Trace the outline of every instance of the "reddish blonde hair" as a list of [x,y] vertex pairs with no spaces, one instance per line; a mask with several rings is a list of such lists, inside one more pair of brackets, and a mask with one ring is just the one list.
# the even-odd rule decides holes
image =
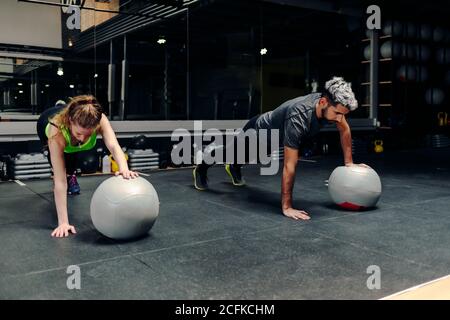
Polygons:
[[70,125],[70,121],[71,121],[84,128],[89,129],[94,129],[98,127],[100,123],[102,116],[103,112],[102,108],[94,96],[90,95],[81,95],[73,98],[69,103],[63,110],[53,117],[52,122],[56,124],[59,127],[63,126],[69,129]]
[[[102,108],[93,95],[80,95],[72,98],[68,105],[53,117],[50,121],[60,128],[63,127],[70,129],[70,121],[71,121],[84,128],[89,129],[98,129],[103,112]],[[49,139],[55,138],[58,133],[49,136]]]

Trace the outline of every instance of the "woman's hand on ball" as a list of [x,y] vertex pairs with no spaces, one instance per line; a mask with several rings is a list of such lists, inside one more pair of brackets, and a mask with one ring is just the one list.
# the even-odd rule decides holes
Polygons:
[[135,178],[139,176],[139,174],[138,173],[133,171],[127,170],[123,170],[115,173],[116,177],[118,175],[122,175],[124,179]]
[[302,210],[298,210],[293,208],[283,209],[283,214],[287,217],[291,218],[295,220],[300,220],[298,219],[305,220],[309,220],[310,218],[307,212],[306,212]]
[[365,168],[371,169],[371,167],[363,163],[358,164],[352,163],[348,163],[344,166],[350,167],[351,166],[357,166]]
[[76,230],[75,230],[74,226],[67,224],[69,223],[65,223],[60,225],[56,228],[54,230],[51,234],[52,237],[59,237],[57,238],[64,237],[68,237],[70,232],[74,234],[76,234]]

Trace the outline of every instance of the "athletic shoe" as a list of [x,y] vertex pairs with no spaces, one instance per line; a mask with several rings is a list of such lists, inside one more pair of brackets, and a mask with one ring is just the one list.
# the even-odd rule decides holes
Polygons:
[[80,194],[80,187],[77,181],[76,175],[74,174],[67,177],[67,193],[70,195]]
[[243,186],[245,185],[245,181],[242,177],[241,172],[241,167],[228,164],[226,164],[225,167],[226,172],[227,172],[230,177],[232,181],[233,185],[238,186]]
[[196,166],[193,171],[194,183],[195,188],[202,191],[207,189],[208,187],[208,180],[206,171],[202,172],[199,170],[199,166]]

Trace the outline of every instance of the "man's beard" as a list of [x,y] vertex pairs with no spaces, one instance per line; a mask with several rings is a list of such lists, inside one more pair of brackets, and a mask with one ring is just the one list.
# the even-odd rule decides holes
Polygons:
[[326,107],[322,109],[322,118],[329,122],[332,122],[326,118],[326,111],[329,109],[330,105],[327,105]]

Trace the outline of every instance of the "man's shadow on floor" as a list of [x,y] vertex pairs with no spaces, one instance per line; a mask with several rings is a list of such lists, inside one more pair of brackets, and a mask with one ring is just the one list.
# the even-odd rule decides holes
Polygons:
[[[281,206],[281,193],[265,190],[259,187],[246,185],[241,187],[233,187],[238,188],[234,195],[229,196],[236,201],[237,207],[242,211],[246,207],[250,208],[253,214],[254,213],[265,215],[277,216],[282,215]],[[304,210],[308,212],[308,209],[319,206],[319,203],[307,200],[301,200],[301,210]],[[298,201],[294,200],[293,206],[296,207]]]
[[[263,215],[270,214],[271,216],[282,214],[281,209],[281,193],[279,192],[268,191],[258,187],[246,185],[238,188],[242,188],[240,191],[231,196],[236,202],[241,211],[245,205],[249,206],[252,210],[252,212]],[[349,210],[341,207],[334,203],[330,199],[326,201],[314,201],[303,199],[301,199],[301,194],[299,199],[293,199],[293,207],[299,210],[303,210],[310,214],[312,218],[326,216],[330,214],[330,211],[338,211],[343,213],[350,214],[361,212],[369,212],[377,210],[379,207],[366,208],[355,210]],[[260,208],[263,210],[253,210],[256,208]]]

